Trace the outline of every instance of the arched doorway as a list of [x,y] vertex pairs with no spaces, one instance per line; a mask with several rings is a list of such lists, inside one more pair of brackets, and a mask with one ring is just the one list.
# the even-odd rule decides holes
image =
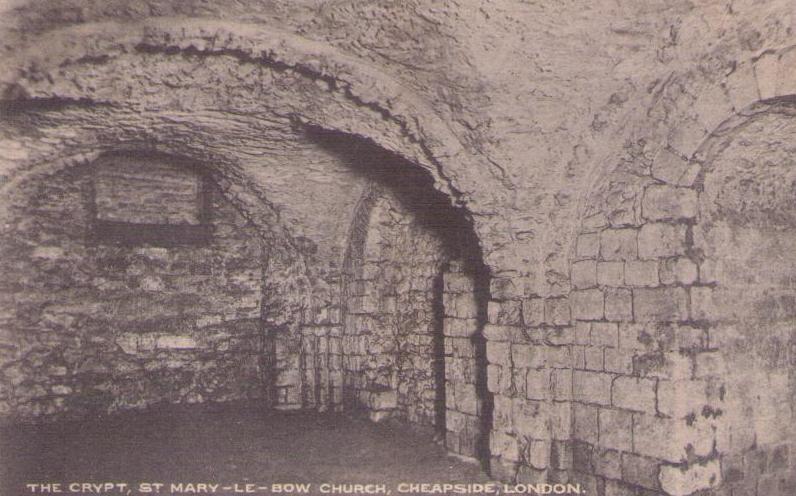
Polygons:
[[350,407],[365,409],[373,420],[398,419],[433,430],[452,452],[486,462],[489,458],[488,438],[491,421],[491,397],[486,384],[486,348],[482,333],[486,318],[489,276],[471,225],[462,210],[451,207],[449,199],[431,187],[431,177],[420,169],[402,166],[402,159],[366,143],[344,138],[337,134],[319,132],[317,138],[341,154],[368,179],[369,185],[360,199],[350,227],[348,245],[343,263],[343,338],[344,402]]

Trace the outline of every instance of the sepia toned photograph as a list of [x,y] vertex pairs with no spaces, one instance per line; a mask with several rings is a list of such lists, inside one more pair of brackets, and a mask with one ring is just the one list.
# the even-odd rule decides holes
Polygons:
[[0,496],[77,495],[382,495],[796,496],[796,0],[0,0]]

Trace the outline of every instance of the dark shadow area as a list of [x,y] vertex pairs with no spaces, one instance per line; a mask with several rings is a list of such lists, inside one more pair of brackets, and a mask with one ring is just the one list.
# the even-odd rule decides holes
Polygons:
[[428,171],[370,142],[341,133],[327,131],[315,128],[308,128],[306,132],[309,139],[328,151],[338,156],[350,165],[352,169],[378,186],[391,190],[412,212],[423,226],[438,234],[445,244],[445,249],[452,259],[461,259],[471,263],[474,267],[483,266],[483,255],[470,218],[464,209],[451,206],[450,198],[433,187],[433,178]]
[[433,372],[436,386],[435,393],[435,423],[434,428],[435,432],[441,439],[445,439],[447,428],[446,412],[447,408],[446,401],[447,396],[446,391],[445,354],[445,340],[443,332],[444,314],[443,292],[444,288],[443,270],[435,276],[433,290],[433,318],[434,326],[432,338],[432,345],[434,356]]

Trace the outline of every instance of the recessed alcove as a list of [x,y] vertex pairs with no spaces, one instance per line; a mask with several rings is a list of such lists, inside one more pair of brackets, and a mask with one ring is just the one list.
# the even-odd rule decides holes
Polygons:
[[90,185],[90,209],[93,215],[90,231],[90,239],[97,243],[112,244],[169,246],[207,244],[212,236],[210,189],[211,185],[207,172],[189,160],[156,153],[141,151],[106,153],[93,164],[93,175]]

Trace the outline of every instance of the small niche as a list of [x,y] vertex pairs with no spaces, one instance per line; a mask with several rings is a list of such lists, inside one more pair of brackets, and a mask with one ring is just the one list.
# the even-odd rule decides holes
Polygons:
[[161,154],[125,152],[105,155],[95,162],[91,184],[91,198],[92,222],[90,236],[91,240],[100,244],[168,246],[191,245],[203,245],[209,242],[212,236],[212,229],[210,224],[209,179],[201,169],[187,160]]

